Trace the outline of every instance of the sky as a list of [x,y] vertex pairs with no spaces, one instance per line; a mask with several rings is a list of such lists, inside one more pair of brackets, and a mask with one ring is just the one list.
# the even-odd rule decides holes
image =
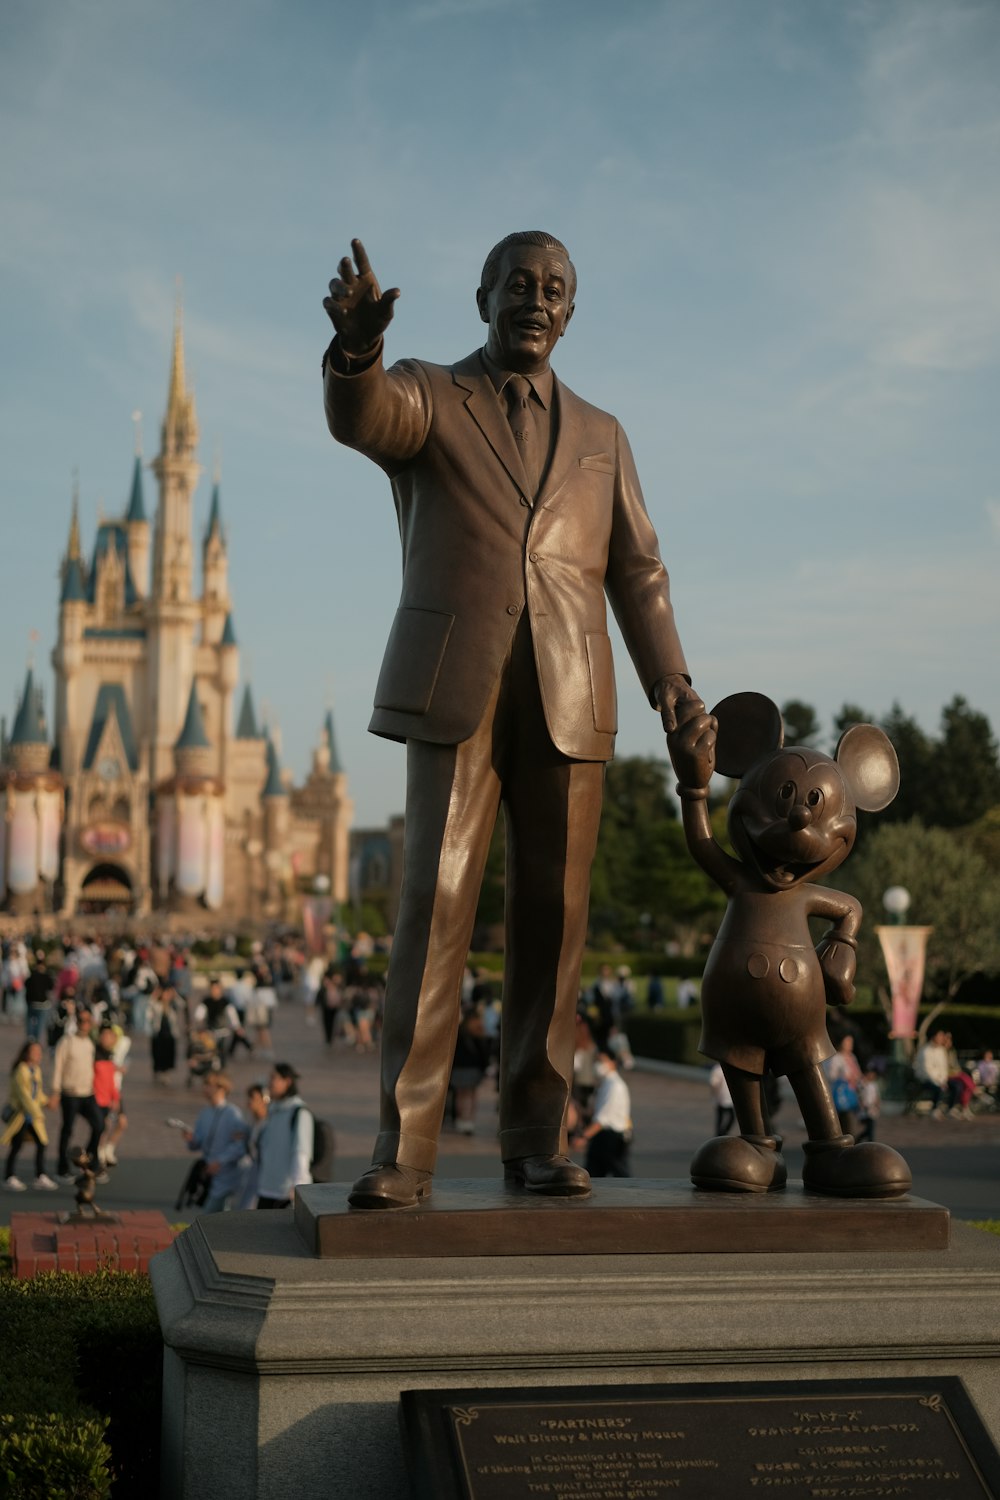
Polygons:
[[[320,302],[353,235],[362,237],[382,285],[402,288],[386,352],[451,363],[483,342],[474,296],[485,251],[512,229],[544,228],[567,242],[579,275],[576,316],[552,363],[567,385],[625,425],[661,544],[692,679],[708,704],[744,689],[813,703],[826,726],[845,701],[881,717],[897,702],[932,732],[956,692],[1000,726],[1000,7],[995,0],[535,0],[49,0],[5,0],[0,10],[0,513],[4,523],[0,710],[10,717],[31,650],[50,700],[59,572],[77,469],[85,553],[99,516],[125,510],[132,470],[133,411],[141,410],[145,459],[155,456],[166,398],[176,279],[182,277],[187,370],[196,393],[204,474],[194,504],[200,538],[217,454],[242,671],[280,732],[283,761],[301,778],[330,703],[359,827],[403,810],[403,750],[366,734],[375,680],[399,591],[399,539],[386,477],[328,437],[319,368],[330,330]],[[664,738],[618,639],[619,754],[664,755]]]

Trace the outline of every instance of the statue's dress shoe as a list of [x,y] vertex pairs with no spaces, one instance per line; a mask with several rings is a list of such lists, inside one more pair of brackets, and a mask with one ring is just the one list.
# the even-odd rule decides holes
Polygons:
[[780,1152],[781,1138],[773,1136],[720,1136],[709,1141],[697,1151],[691,1165],[691,1180],[700,1189],[730,1192],[749,1192],[760,1193],[784,1189],[787,1179],[787,1169]]
[[353,1208],[369,1210],[385,1210],[411,1207],[430,1195],[433,1174],[396,1163],[376,1163],[358,1179],[348,1197],[348,1203]]
[[835,1196],[848,1197],[890,1198],[905,1195],[912,1186],[911,1173],[904,1159],[892,1148],[880,1142],[865,1142],[855,1145],[852,1136],[842,1136],[828,1141],[816,1140],[804,1142],[803,1186],[807,1191]]
[[531,1192],[555,1196],[585,1196],[591,1193],[591,1180],[585,1169],[573,1163],[566,1155],[540,1155],[508,1160],[504,1164],[505,1181],[522,1187]]

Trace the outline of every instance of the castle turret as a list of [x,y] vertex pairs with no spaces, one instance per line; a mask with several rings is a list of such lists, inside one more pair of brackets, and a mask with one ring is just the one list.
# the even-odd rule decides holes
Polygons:
[[216,755],[205,729],[196,680],[192,680],[184,723],[173,748],[175,775],[157,790],[157,876],[162,896],[168,896],[172,908],[183,911],[202,906],[215,911],[222,905],[224,884],[225,830],[223,784],[214,774]]
[[266,877],[265,888],[266,911],[273,916],[281,911],[285,884],[289,876],[288,855],[288,839],[290,812],[288,792],[283,783],[279,754],[270,734],[267,740],[267,778],[261,794],[264,812],[264,837]]
[[14,725],[5,750],[7,764],[0,778],[0,895],[8,909],[21,912],[38,911],[51,907],[51,888],[58,874],[60,839],[64,808],[64,784],[61,776],[49,767],[51,754],[40,698],[33,671],[29,668]]

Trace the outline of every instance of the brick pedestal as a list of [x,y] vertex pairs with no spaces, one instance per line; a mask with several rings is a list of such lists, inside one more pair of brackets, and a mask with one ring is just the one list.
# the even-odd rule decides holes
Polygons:
[[148,1271],[150,1258],[172,1244],[175,1234],[163,1213],[156,1211],[122,1211],[116,1224],[97,1220],[85,1223],[59,1224],[59,1214],[38,1212],[12,1213],[10,1222],[13,1271],[16,1278],[26,1279],[45,1271],[93,1272],[103,1268],[133,1271]]

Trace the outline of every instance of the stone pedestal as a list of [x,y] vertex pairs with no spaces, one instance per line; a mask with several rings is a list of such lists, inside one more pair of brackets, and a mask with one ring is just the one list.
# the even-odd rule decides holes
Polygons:
[[611,1255],[491,1255],[463,1258],[317,1258],[307,1247],[288,1213],[215,1215],[201,1219],[151,1264],[165,1342],[164,1500],[349,1497],[357,1500],[404,1500],[409,1492],[397,1422],[398,1395],[404,1389],[607,1385],[959,1375],[995,1442],[1000,1442],[1000,1239],[955,1223],[949,1248],[903,1252],[745,1253],[735,1238],[730,1253]]

